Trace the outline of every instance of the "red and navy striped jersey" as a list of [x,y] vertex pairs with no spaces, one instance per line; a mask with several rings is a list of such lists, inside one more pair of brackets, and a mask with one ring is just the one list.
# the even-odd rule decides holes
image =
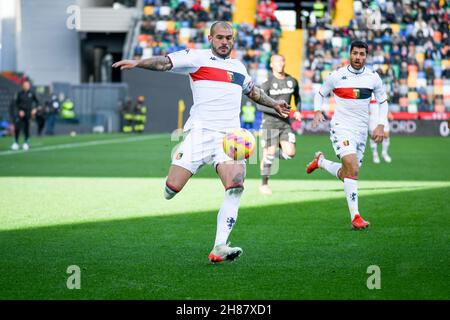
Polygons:
[[239,60],[230,58],[224,59],[214,55],[211,49],[199,50],[192,49],[175,52],[168,55],[173,67],[172,71],[189,75],[194,104],[191,109],[189,118],[185,125],[184,130],[186,131],[193,128],[205,128],[218,131],[226,131],[230,129],[240,127],[240,112],[242,93],[247,94],[251,91],[254,85],[245,67]]
[[372,93],[379,104],[386,101],[387,97],[383,83],[378,73],[366,67],[361,70],[355,70],[350,66],[346,66],[338,69],[330,74],[320,89],[318,93],[325,97],[332,93],[334,94],[336,105],[332,121],[332,124],[340,124],[343,126],[353,128],[359,128],[366,131],[369,119],[369,107],[372,95]]

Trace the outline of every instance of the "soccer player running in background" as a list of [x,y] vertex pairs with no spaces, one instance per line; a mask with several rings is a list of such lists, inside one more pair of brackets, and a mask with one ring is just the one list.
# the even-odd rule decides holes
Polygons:
[[[260,165],[262,179],[262,183],[260,187],[260,193],[267,195],[271,195],[272,191],[268,184],[269,177],[271,173],[271,168],[275,158],[290,160],[295,156],[295,150],[296,136],[292,129],[289,118],[280,117],[273,109],[263,106],[259,108],[263,113],[261,146],[263,149],[262,159]],[[270,65],[272,72],[267,81],[260,86],[268,96],[278,100],[283,100],[290,103],[292,97],[294,97],[295,104],[297,108],[293,115],[296,120],[301,120],[300,107],[301,101],[299,93],[299,88],[297,80],[285,72],[285,58],[281,55],[276,54],[270,57]]]
[[246,94],[249,98],[258,103],[275,109],[280,116],[285,117],[289,116],[289,106],[285,101],[275,100],[267,96],[264,91],[254,85],[244,66],[239,60],[230,58],[234,43],[234,31],[228,23],[220,21],[212,24],[208,38],[212,49],[196,50],[184,50],[172,53],[165,57],[161,56],[139,61],[131,60],[123,60],[112,65],[124,69],[141,68],[157,71],[167,71],[171,70],[189,75],[194,104],[191,109],[189,118],[184,126],[184,130],[187,134],[174,155],[167,179],[164,193],[165,199],[170,199],[180,192],[190,178],[205,164],[213,164],[225,189],[225,197],[217,217],[217,226],[215,242],[212,250],[208,257],[211,262],[232,261],[241,255],[243,251],[238,247],[230,247],[227,241],[237,218],[240,199],[244,189],[244,180],[246,172],[245,161],[234,161],[223,151],[222,143],[225,133],[231,129],[240,127],[240,112],[242,93]]
[[[388,153],[390,144],[390,129],[388,119],[391,113],[388,113],[388,118],[386,118],[386,122],[384,124],[384,138],[382,142],[382,157],[386,163],[391,163],[392,160]],[[379,113],[379,106],[377,102],[372,95],[372,99],[370,103],[369,112],[369,132],[372,136],[374,130],[377,126]],[[380,160],[378,152],[378,144],[372,139],[370,139],[370,144],[372,152],[373,160],[374,164],[379,164]]]
[[344,182],[344,189],[351,218],[352,226],[356,229],[362,229],[369,226],[369,222],[364,220],[361,216],[358,207],[358,172],[361,165],[368,133],[369,111],[369,104],[373,93],[379,105],[377,125],[372,133],[372,139],[377,143],[383,142],[384,130],[387,119],[388,108],[387,97],[382,81],[378,73],[368,69],[365,64],[369,48],[365,42],[357,40],[351,43],[350,52],[350,65],[342,67],[330,74],[314,98],[314,115],[313,126],[317,126],[321,122],[325,120],[321,109],[324,97],[333,92],[336,100],[335,112],[331,121],[330,139],[335,152],[341,163],[328,161],[322,152],[316,152],[314,160],[308,164],[306,170],[308,174],[320,167]]

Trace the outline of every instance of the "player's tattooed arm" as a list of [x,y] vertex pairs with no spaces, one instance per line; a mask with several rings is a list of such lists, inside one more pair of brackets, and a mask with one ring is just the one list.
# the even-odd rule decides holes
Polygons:
[[140,61],[139,62],[137,66],[137,67],[156,71],[167,71],[171,69],[172,68],[172,64],[169,58],[164,56],[159,56],[157,57],[153,57],[148,59],[144,59]]
[[273,108],[276,103],[276,101],[270,97],[260,88],[256,86],[254,86],[252,90],[248,93],[248,97],[254,101],[260,104],[266,106],[271,107]]
[[254,101],[262,105],[273,108],[280,116],[285,118],[288,117],[290,109],[289,105],[285,101],[281,100],[275,100],[270,97],[260,88],[256,86],[254,86],[251,91],[247,94],[248,97]]
[[158,57],[153,57],[148,59],[138,60],[122,60],[113,64],[112,67],[116,68],[120,67],[121,71],[122,70],[137,68],[141,68],[149,70],[158,71],[169,71],[172,67],[172,63],[168,57],[160,56],[156,56]]

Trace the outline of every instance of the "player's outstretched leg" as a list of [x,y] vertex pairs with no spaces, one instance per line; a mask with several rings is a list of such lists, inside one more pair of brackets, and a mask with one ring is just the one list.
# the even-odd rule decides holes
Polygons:
[[306,172],[309,174],[315,171],[316,169],[321,168],[325,170],[335,177],[339,178],[340,179],[339,175],[339,171],[342,167],[341,163],[334,162],[326,159],[324,155],[321,151],[317,151],[314,158],[306,167]]
[[190,171],[182,167],[176,165],[172,165],[169,170],[169,173],[165,183],[164,194],[165,199],[169,200],[173,198],[184,186],[192,175]]
[[228,261],[230,262],[236,260],[243,252],[242,248],[229,246],[228,238],[237,220],[239,206],[241,197],[244,189],[243,184],[245,173],[245,164],[234,164],[225,162],[218,166],[217,171],[225,187],[225,197],[217,217],[217,226],[215,242],[213,249],[209,255],[208,258],[211,262],[216,263],[224,261]]

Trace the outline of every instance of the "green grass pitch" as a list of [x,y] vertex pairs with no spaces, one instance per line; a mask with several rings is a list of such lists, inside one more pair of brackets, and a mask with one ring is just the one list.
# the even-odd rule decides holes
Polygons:
[[[0,139],[0,299],[450,299],[450,208],[450,139],[435,137],[393,137],[391,143],[392,164],[371,164],[371,151],[366,149],[366,158],[360,173],[360,210],[372,227],[366,231],[351,231],[342,183],[321,171],[308,176],[304,169],[316,150],[322,150],[331,159],[335,159],[328,136],[299,136],[294,160],[280,162],[279,172],[270,179],[274,194],[269,197],[258,194],[259,174],[256,154],[250,161],[238,219],[230,238],[231,244],[243,247],[244,255],[234,263],[212,265],[207,258],[213,244],[217,211],[223,199],[223,188],[212,167],[204,167],[172,201],[165,201],[162,195],[164,182],[170,162],[170,153],[176,143],[170,141],[169,135],[82,135],[74,137],[32,138],[29,152],[9,152],[10,139]],[[66,285],[70,264],[81,268],[81,290],[69,290]],[[368,266],[379,266],[381,273],[381,289],[368,290]]]

